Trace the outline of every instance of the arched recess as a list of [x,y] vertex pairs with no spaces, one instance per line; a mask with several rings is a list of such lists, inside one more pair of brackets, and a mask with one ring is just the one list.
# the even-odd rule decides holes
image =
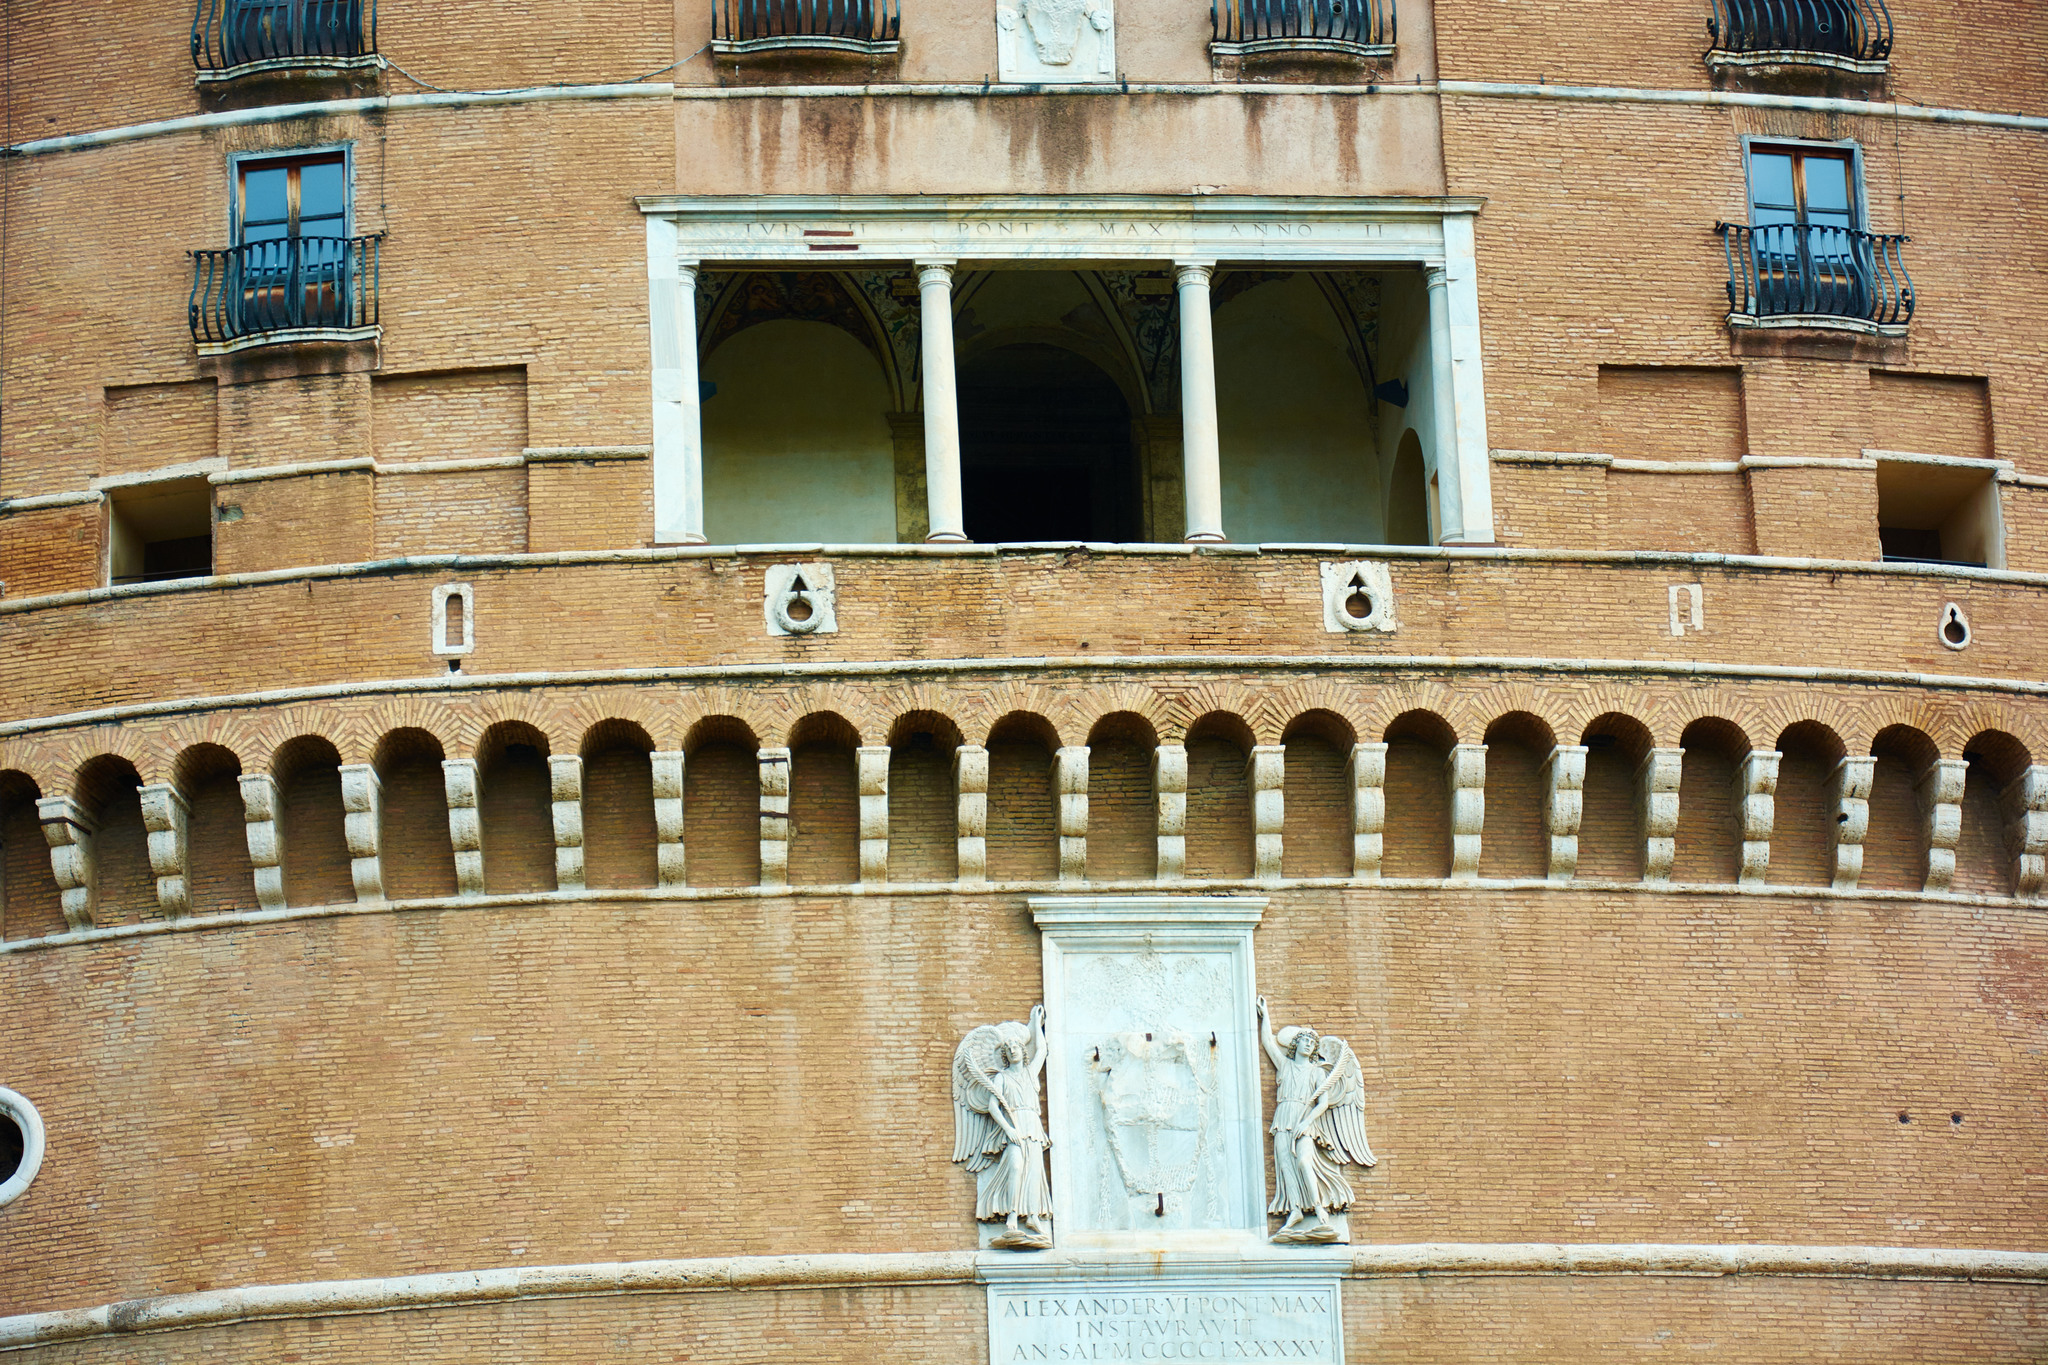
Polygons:
[[1386,727],[1385,824],[1382,870],[1384,877],[1446,877],[1451,870],[1452,838],[1446,763],[1457,738],[1447,721],[1432,712],[1416,710],[1400,714]]
[[1356,743],[1356,733],[1349,721],[1331,711],[1318,709],[1295,716],[1284,729],[1282,873],[1288,877],[1350,877],[1353,872],[1353,838],[1349,791],[1345,781],[1350,754]]
[[2029,749],[2011,734],[1998,730],[1979,731],[1965,746],[1963,756],[1968,765],[1952,889],[1959,892],[1992,895],[2013,895],[2017,849],[2009,844],[2007,824],[2012,812],[2006,808],[2005,794],[2033,762]]
[[1680,735],[1683,754],[1672,880],[1682,883],[1733,884],[1740,878],[1742,852],[1741,795],[1737,787],[1742,764],[1752,745],[1741,729],[1725,719],[1706,717],[1693,720]]
[[1224,522],[1227,538],[1239,542],[1382,542],[1385,538],[1374,400],[1353,357],[1359,342],[1311,272],[1280,273],[1237,291],[1235,272],[1218,279],[1214,336]]
[[990,765],[986,843],[988,875],[992,881],[1050,880],[1058,871],[1058,842],[1052,766],[1059,739],[1049,720],[1031,713],[1014,712],[998,720],[991,730],[987,744]]
[[702,407],[703,475],[707,537],[714,543],[888,543],[896,541],[895,453],[889,421],[890,389],[876,356],[843,328],[819,320],[773,319],[750,326],[716,346],[703,361],[703,378],[711,387]]
[[1929,844],[1927,821],[1920,808],[1919,781],[1940,758],[1939,749],[1926,733],[1907,725],[1891,725],[1878,732],[1872,742],[1873,769],[1868,828],[1864,842],[1859,886],[1873,889],[1920,890],[1926,882]]
[[1132,428],[1132,408],[1121,384],[1079,347],[1063,339],[1061,344],[1019,339],[1000,346],[971,348],[958,362],[962,494],[967,535],[974,541],[1135,541],[1143,539],[1143,495]]
[[699,719],[684,740],[684,843],[687,883],[696,887],[736,887],[757,885],[761,881],[759,740],[746,723],[729,715]]
[[890,730],[889,823],[889,875],[892,883],[949,882],[958,877],[958,819],[954,767],[955,755],[964,738],[955,722],[936,712],[919,710],[900,716]]
[[37,783],[24,772],[0,770],[0,940],[34,938],[65,931],[66,926],[61,907],[61,894],[52,869],[47,842],[41,831],[37,803],[42,794]]
[[382,735],[373,758],[381,786],[382,812],[380,850],[385,895],[394,900],[454,896],[458,889],[448,816],[443,744],[434,734],[421,728],[403,727]]
[[486,893],[510,895],[556,891],[551,781],[547,763],[550,742],[535,726],[522,721],[500,721],[486,731],[478,748],[479,808]]
[[652,739],[641,725],[630,720],[606,719],[585,732],[578,751],[583,760],[582,814],[586,886],[592,889],[650,887],[657,883],[657,839],[653,807]]
[[139,777],[131,761],[117,755],[101,755],[90,760],[79,769],[73,788],[74,797],[97,826],[93,841],[96,876],[96,924],[102,927],[156,918],[159,912],[154,875],[148,859],[146,834],[139,797]]
[[789,880],[792,885],[848,884],[859,880],[858,782],[855,751],[861,743],[857,729],[840,714],[819,711],[801,718],[791,732],[790,821]]
[[1188,767],[1185,870],[1188,878],[1249,879],[1255,870],[1255,845],[1249,767],[1250,751],[1256,740],[1244,719],[1228,712],[1212,712],[1196,720],[1187,731]]
[[1801,721],[1787,727],[1775,745],[1782,753],[1776,797],[1771,856],[1766,880],[1777,885],[1830,885],[1833,876],[1831,854],[1835,813],[1828,797],[1829,777],[1847,752],[1835,731],[1817,721]]
[[1585,729],[1580,742],[1588,746],[1577,878],[1636,881],[1643,876],[1644,834],[1638,798],[1637,773],[1652,746],[1651,734],[1640,721],[1617,712],[1596,717]]
[[286,903],[291,906],[351,903],[355,898],[346,834],[338,751],[330,741],[318,734],[295,737],[278,748],[272,759],[272,774],[279,786],[282,810],[283,873]]
[[1549,870],[1549,841],[1544,819],[1547,796],[1542,769],[1556,742],[1550,725],[1529,712],[1511,712],[1495,719],[1484,734],[1486,747],[1484,820],[1479,875],[1489,879],[1544,878]]
[[181,752],[173,767],[173,781],[188,803],[187,842],[187,886],[192,915],[202,915],[252,909],[256,906],[253,868],[248,850],[245,806],[240,791],[241,764],[237,755],[219,744],[199,743]]
[[1432,545],[1436,540],[1428,495],[1426,465],[1420,438],[1412,427],[1401,434],[1389,478],[1385,514],[1385,543],[1396,545]]
[[1157,873],[1157,811],[1152,770],[1153,755],[1158,741],[1156,730],[1144,717],[1129,711],[1112,713],[1098,720],[1089,734],[1089,808],[1087,868],[1090,881],[1149,879]]

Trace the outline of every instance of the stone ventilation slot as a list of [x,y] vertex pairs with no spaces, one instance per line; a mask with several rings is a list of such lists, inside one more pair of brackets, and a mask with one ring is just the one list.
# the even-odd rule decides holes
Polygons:
[[1951,602],[1944,605],[1939,628],[1940,641],[1949,649],[1959,651],[1968,647],[1972,639],[1972,633],[1967,617],[1958,604]]

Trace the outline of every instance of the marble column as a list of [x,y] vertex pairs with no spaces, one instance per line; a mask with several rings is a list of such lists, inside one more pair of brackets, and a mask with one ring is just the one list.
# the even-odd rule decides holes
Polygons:
[[1185,540],[1192,542],[1219,542],[1225,540],[1221,507],[1220,462],[1210,287],[1212,265],[1177,262],[1176,271],[1180,324],[1184,490],[1186,505]]
[[1438,538],[1440,543],[1462,539],[1463,517],[1458,462],[1457,410],[1453,370],[1449,278],[1446,269],[1433,267],[1426,270],[1432,370],[1432,423],[1434,432],[1428,472],[1436,476],[1439,514]]
[[695,293],[698,264],[676,260],[676,226],[666,218],[648,218],[655,530],[658,544],[705,542],[698,346]]
[[929,530],[925,540],[932,542],[966,541],[962,496],[952,308],[952,267],[950,263],[919,263],[918,270],[922,351],[921,365],[925,442],[925,465]]

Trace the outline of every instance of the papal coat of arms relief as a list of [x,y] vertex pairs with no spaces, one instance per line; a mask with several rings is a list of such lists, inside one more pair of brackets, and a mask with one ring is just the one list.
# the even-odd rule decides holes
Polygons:
[[1113,12],[1109,0],[999,0],[997,9],[998,77],[1005,82],[1042,83],[1081,83],[1111,80],[1115,74]]

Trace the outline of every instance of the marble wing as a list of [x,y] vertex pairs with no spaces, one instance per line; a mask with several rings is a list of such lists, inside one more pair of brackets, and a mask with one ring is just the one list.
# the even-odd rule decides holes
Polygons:
[[953,1063],[952,1078],[956,1120],[956,1142],[952,1162],[963,1164],[969,1172],[979,1173],[995,1162],[1008,1143],[1000,1125],[990,1116],[991,1107],[1000,1103],[991,1086],[992,1073],[1001,1066],[1000,1053],[1005,1028],[1018,1029],[1018,1025],[982,1025],[970,1031],[958,1045]]
[[1332,1065],[1333,1099],[1315,1125],[1319,1144],[1334,1153],[1340,1161],[1368,1168],[1377,1165],[1367,1139],[1363,1114],[1365,1093],[1361,1069],[1354,1051],[1340,1038],[1325,1036],[1319,1049],[1320,1057]]

